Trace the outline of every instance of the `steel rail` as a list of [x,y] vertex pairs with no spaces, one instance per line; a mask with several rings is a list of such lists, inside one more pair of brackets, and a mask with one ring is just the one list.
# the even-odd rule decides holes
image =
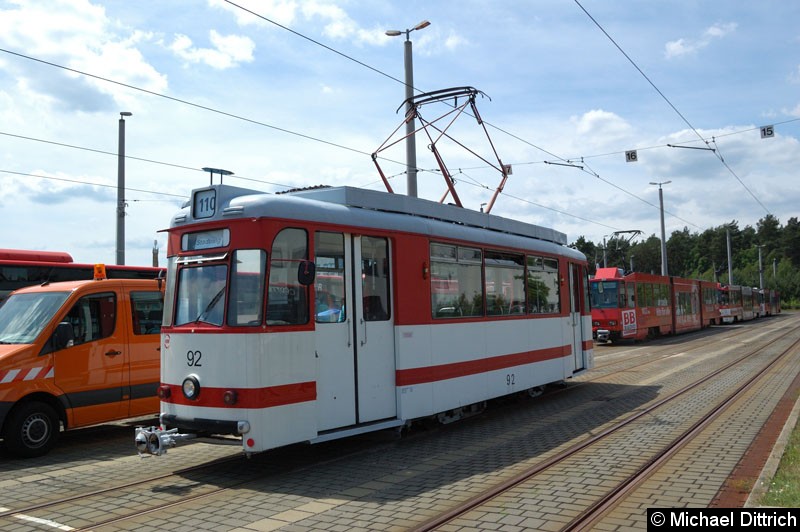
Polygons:
[[[723,372],[743,362],[752,356],[772,345],[779,340],[800,329],[800,326],[794,326],[777,337],[772,339],[766,344],[753,349],[739,358],[669,395],[657,401],[641,411],[632,415],[616,424],[572,446],[560,453],[519,473],[488,490],[456,506],[450,510],[411,529],[417,532],[430,531],[450,522],[472,510],[520,485],[546,470],[564,461],[585,449],[638,420],[664,405],[673,401]],[[793,345],[800,343],[799,339]]]

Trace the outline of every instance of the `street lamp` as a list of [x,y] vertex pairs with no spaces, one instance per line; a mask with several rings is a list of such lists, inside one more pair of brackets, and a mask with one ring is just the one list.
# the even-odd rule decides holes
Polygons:
[[412,113],[413,104],[410,99],[414,97],[413,76],[412,45],[409,36],[412,31],[420,30],[430,25],[430,21],[424,20],[411,28],[403,31],[397,30],[388,30],[384,33],[388,36],[399,36],[405,33],[406,38],[404,50],[405,86],[406,108],[406,150],[407,172],[407,195],[413,197],[417,197],[417,168],[416,164],[415,129],[415,123]]
[[665,232],[664,213],[663,198],[662,185],[671,183],[671,180],[661,182],[650,182],[649,185],[657,185],[659,188],[660,216],[661,230],[661,273],[664,277],[668,275],[667,260]]
[[128,116],[132,116],[132,112],[120,112],[118,143],[118,180],[117,203],[116,244],[116,265],[125,265],[125,158],[125,122],[124,117]]

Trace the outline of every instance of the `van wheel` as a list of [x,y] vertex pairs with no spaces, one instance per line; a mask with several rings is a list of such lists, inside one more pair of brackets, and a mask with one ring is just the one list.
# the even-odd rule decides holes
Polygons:
[[20,457],[29,458],[45,455],[52,449],[58,438],[60,430],[59,419],[53,407],[41,402],[30,402],[19,406],[11,411],[6,421],[3,435],[5,448],[12,454]]

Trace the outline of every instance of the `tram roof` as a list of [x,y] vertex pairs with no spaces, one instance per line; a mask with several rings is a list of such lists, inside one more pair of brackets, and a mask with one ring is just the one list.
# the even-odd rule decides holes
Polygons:
[[310,198],[326,202],[387,212],[399,213],[461,224],[468,226],[535,238],[564,245],[568,242],[565,234],[549,228],[471,210],[456,206],[404,195],[350,187],[333,187],[292,192],[294,196]]
[[[446,233],[464,233],[465,239],[475,238],[473,231],[491,231],[479,240],[487,241],[487,235],[494,234],[496,239],[501,240],[514,236],[531,238],[560,247],[567,245],[566,234],[549,228],[410,196],[350,187],[333,187],[298,190],[276,195],[227,185],[215,185],[193,191],[193,197],[198,191],[216,189],[217,214],[212,219],[230,219],[235,216],[269,216],[311,220],[357,226],[390,228],[425,233],[431,232],[431,223],[446,222],[449,229]],[[189,222],[212,221],[208,218],[195,220],[191,216],[191,199],[172,221],[173,228]],[[443,226],[433,233],[444,234]]]

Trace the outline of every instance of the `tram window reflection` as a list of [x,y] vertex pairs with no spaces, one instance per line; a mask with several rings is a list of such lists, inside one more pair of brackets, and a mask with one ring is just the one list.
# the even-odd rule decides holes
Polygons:
[[308,249],[307,234],[305,230],[294,228],[287,228],[278,233],[273,242],[270,264],[267,313],[267,325],[287,325],[306,324],[309,319],[308,296],[307,287],[299,283],[297,277],[297,262],[308,258]]
[[186,267],[180,270],[178,282],[178,304],[175,325],[180,325],[195,322],[203,322],[215,325],[222,325],[225,305],[225,295],[228,265],[223,264]]
[[315,322],[320,323],[340,323],[346,321],[347,317],[345,282],[345,262],[344,237],[343,233],[317,232],[315,236],[315,263],[316,267],[315,286]]
[[235,250],[233,254],[230,295],[227,323],[234,326],[256,326],[262,324],[264,288],[267,255],[264,250],[254,249]]
[[362,284],[362,299],[364,321],[385,321],[390,319],[389,278],[388,240],[384,238],[363,236],[361,240]]

